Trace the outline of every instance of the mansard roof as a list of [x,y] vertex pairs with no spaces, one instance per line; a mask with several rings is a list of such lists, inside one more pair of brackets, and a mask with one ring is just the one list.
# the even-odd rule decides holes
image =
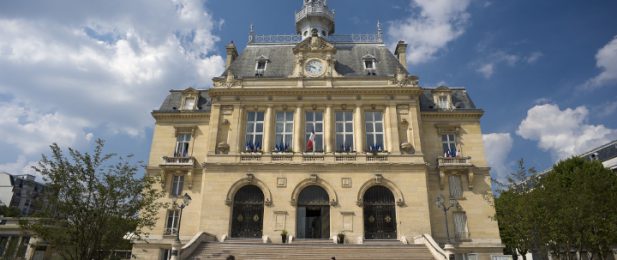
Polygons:
[[455,110],[479,110],[475,105],[469,96],[465,88],[448,88],[443,86],[435,89],[427,88],[423,88],[423,94],[420,95],[420,101],[421,111],[438,111],[438,108],[434,101],[433,96],[433,91],[438,90],[438,91],[449,90],[451,93],[451,100]]
[[[158,110],[153,111],[156,112],[160,112],[164,113],[168,112],[179,112],[182,102],[183,94],[184,90],[171,90],[169,94],[164,101]],[[211,112],[211,99],[208,95],[208,90],[195,90],[199,92],[199,99],[197,103],[197,110],[187,111],[182,112]]]
[[[374,76],[394,76],[398,70],[405,71],[405,68],[401,65],[397,59],[387,48],[384,44],[378,43],[333,43],[336,49],[336,53],[333,58],[337,61],[335,67],[336,71],[344,77],[351,77],[366,76],[363,57],[367,55],[374,56],[377,62]],[[295,64],[295,57],[293,51],[295,44],[263,45],[253,45],[249,44],[243,52],[231,65],[229,69],[236,78],[255,78],[256,59],[261,56],[269,57],[269,62],[265,71],[262,77],[282,78],[289,77],[293,72]],[[225,71],[222,76],[226,76],[228,71]]]

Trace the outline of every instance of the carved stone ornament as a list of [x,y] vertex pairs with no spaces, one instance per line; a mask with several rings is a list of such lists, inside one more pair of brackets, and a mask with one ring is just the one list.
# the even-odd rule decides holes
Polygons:
[[227,154],[229,152],[230,148],[229,144],[226,143],[226,142],[222,142],[217,145],[217,149],[218,153],[223,154]]
[[383,181],[383,177],[382,174],[375,174],[375,181],[378,185],[379,184]]
[[402,151],[408,154],[412,154],[415,153],[415,149],[414,149],[413,145],[408,142],[403,142],[405,143],[401,143],[400,147],[401,151]]
[[364,200],[360,199],[358,200],[357,200],[356,204],[358,205],[356,206],[363,207],[363,201]]
[[251,173],[247,173],[246,176],[247,176],[246,179],[248,183],[253,183],[255,178],[253,174]]
[[311,174],[310,178],[311,182],[316,183],[318,180],[318,175],[316,174]]
[[266,198],[264,202],[264,205],[269,207],[270,206],[272,205],[272,201],[268,198]]
[[335,199],[331,199],[330,202],[330,206],[334,206],[333,207],[338,205],[338,203]]

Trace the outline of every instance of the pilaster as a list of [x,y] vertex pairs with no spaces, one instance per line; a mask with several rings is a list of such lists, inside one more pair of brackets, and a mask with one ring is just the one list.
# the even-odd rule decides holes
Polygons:
[[326,109],[324,115],[324,132],[325,152],[329,154],[330,154],[334,152],[334,137],[333,128],[334,122],[333,124],[334,116],[332,107],[329,103],[326,107]]
[[271,153],[273,149],[274,129],[274,115],[273,106],[269,105],[266,110],[265,114],[264,123],[264,127],[263,148],[263,152],[266,153]]
[[300,104],[296,109],[294,116],[294,123],[293,144],[293,150],[294,152],[299,153],[303,152],[303,148],[304,146],[303,144],[304,128],[303,116],[304,112],[303,108]]
[[230,146],[230,153],[235,154],[241,151],[244,147],[241,141],[243,139],[241,135],[243,132],[244,128],[245,130],[243,116],[244,118],[244,107],[241,105],[234,105],[234,113],[232,117],[232,123],[235,128],[230,128],[230,140],[226,140]]
[[399,123],[397,117],[397,108],[395,104],[391,104],[386,107],[386,111],[385,116],[387,120],[387,126],[385,130],[387,130],[386,136],[388,136],[388,146],[387,148],[391,153],[398,154],[400,153],[400,148],[399,129],[398,125]]
[[359,104],[355,106],[354,117],[354,142],[355,140],[354,148],[357,152],[361,153],[365,151],[365,144],[363,134],[364,136],[364,129],[363,110],[362,106]]
[[217,139],[220,122],[220,114],[221,108],[220,104],[213,104],[212,107],[211,112],[210,129],[208,137],[208,154],[215,154],[216,152],[217,143]]

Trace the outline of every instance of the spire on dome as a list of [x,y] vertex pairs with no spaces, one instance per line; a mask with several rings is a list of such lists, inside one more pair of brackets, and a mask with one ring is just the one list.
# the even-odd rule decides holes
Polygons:
[[305,38],[311,36],[312,32],[316,30],[321,37],[333,34],[335,30],[334,21],[335,13],[328,8],[327,4],[327,0],[303,0],[303,9],[296,13],[296,32]]

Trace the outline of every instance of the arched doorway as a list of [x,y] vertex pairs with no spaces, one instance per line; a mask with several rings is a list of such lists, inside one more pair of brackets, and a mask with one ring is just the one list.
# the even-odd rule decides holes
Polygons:
[[305,188],[301,191],[298,198],[297,211],[296,232],[297,238],[303,239],[329,239],[330,233],[330,209],[328,193],[322,188],[316,185],[312,185]]
[[363,197],[363,205],[364,227],[365,239],[397,239],[395,199],[391,191],[387,188],[383,186],[373,186],[366,191]]
[[235,195],[233,203],[231,235],[232,238],[261,238],[263,233],[264,194],[259,187],[252,185],[242,187]]

